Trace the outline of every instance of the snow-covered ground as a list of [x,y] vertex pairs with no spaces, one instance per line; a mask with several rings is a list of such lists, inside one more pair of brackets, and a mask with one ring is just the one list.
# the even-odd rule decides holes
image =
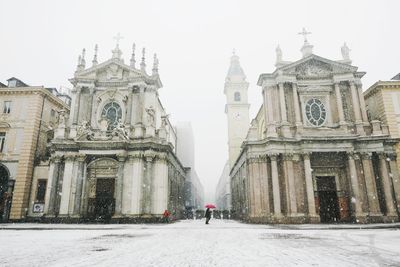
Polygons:
[[301,226],[274,226],[245,224],[233,221],[212,220],[210,225],[205,225],[203,221],[183,221],[167,225],[84,225],[8,224],[0,225],[0,266],[147,266],[226,266],[230,267],[245,266],[400,266],[400,228],[372,229],[362,229],[358,226],[307,225]]

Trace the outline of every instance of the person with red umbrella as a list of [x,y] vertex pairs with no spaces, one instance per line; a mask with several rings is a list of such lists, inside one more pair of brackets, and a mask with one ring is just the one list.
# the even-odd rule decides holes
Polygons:
[[207,209],[205,213],[205,216],[206,220],[205,224],[209,224],[209,222],[211,218],[211,212],[212,214],[211,209],[217,208],[214,206],[216,205],[210,204],[208,204],[205,206]]

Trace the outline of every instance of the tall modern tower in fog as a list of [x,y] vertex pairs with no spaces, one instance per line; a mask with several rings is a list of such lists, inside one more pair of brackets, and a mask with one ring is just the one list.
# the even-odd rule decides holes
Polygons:
[[240,148],[242,143],[246,137],[247,132],[249,128],[249,108],[247,91],[249,86],[242,68],[240,65],[239,58],[234,52],[231,58],[231,62],[225,82],[224,93],[226,95],[227,103],[225,107],[225,113],[227,114],[228,124],[228,135],[229,157],[229,163],[232,167],[240,152]]

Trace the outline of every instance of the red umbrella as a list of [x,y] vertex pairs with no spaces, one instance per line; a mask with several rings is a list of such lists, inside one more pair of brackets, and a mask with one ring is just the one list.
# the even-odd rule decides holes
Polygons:
[[208,204],[204,206],[207,208],[214,209],[216,208],[216,206],[212,204]]

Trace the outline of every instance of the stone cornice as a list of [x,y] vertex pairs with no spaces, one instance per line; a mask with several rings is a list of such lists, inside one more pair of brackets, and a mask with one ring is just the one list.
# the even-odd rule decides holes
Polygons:
[[364,93],[364,97],[369,97],[374,94],[380,90],[385,89],[400,89],[400,81],[394,80],[392,81],[379,81],[375,83],[367,89]]
[[32,87],[26,87],[6,88],[0,88],[0,95],[17,95],[38,94],[44,97],[46,96],[48,100],[54,104],[61,106],[68,111],[69,111],[70,107],[60,99],[49,92],[46,88],[42,87],[36,87],[30,86]]

